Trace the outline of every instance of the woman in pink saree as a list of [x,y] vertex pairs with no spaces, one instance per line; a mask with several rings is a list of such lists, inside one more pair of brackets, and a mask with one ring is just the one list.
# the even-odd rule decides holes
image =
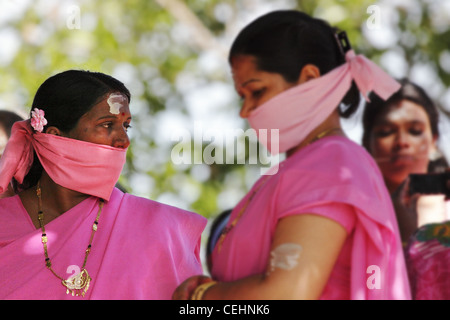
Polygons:
[[[285,153],[287,158],[258,180],[248,193],[234,209],[212,253],[212,278],[201,275],[189,278],[174,292],[173,299],[410,299],[410,292],[398,228],[390,199],[381,175],[374,161],[364,149],[347,138],[340,127],[340,116],[350,116],[358,107],[360,91],[364,96],[370,91],[375,91],[385,99],[398,89],[399,85],[371,61],[353,52],[344,33],[337,33],[325,22],[296,11],[276,11],[260,17],[243,29],[232,45],[229,57],[236,89],[243,102],[240,114],[260,136],[260,140],[272,154]],[[268,139],[261,139],[262,135],[268,132]],[[347,106],[343,109],[338,108],[341,103]]]
[[70,70],[50,77],[39,88],[34,99],[30,119],[14,123],[11,136],[0,162],[0,193],[5,191],[13,178],[17,195],[0,200],[0,299],[169,299],[176,286],[185,279],[202,271],[199,255],[200,237],[207,219],[193,213],[121,192],[115,186],[126,159],[126,151],[130,143],[127,133],[131,120],[129,107],[130,93],[120,81],[101,73]]
[[[403,79],[401,88],[385,102],[375,95],[371,95],[371,102],[367,104],[363,116],[363,144],[374,157],[381,171],[393,201],[404,246],[413,297],[418,300],[431,299],[450,300],[450,202],[445,193],[438,190],[418,190],[415,180],[411,180],[411,173],[417,177],[426,177],[426,173],[433,175],[449,170],[447,162],[438,149],[439,129],[439,113],[433,101],[421,87],[407,79]],[[439,183],[433,183],[430,187],[435,187]]]

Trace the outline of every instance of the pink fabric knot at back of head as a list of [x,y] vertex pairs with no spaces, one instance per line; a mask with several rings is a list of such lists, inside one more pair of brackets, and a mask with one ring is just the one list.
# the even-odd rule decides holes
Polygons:
[[387,74],[373,62],[362,55],[356,55],[353,50],[349,50],[346,54],[346,60],[350,67],[350,73],[355,82],[366,101],[369,101],[368,94],[372,91],[385,100],[387,100],[392,94],[400,89],[400,84]]

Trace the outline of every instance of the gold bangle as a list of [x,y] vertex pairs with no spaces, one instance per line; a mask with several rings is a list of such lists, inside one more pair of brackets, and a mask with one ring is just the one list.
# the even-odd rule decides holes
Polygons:
[[208,289],[218,283],[215,281],[209,281],[211,282],[204,283],[196,287],[193,292],[190,298],[190,300],[202,300],[203,296]]

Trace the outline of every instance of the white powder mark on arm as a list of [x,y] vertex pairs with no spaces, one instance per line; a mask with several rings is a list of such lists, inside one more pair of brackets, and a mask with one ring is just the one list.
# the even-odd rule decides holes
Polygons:
[[270,252],[270,267],[268,271],[268,275],[272,272],[277,268],[285,270],[292,270],[298,265],[301,252],[302,252],[302,248],[300,245],[293,243],[286,243],[280,245]]

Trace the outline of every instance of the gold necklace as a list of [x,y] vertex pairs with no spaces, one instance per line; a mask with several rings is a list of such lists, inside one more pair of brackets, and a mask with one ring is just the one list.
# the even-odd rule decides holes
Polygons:
[[308,145],[322,138],[326,135],[332,132],[336,131],[340,131],[342,129],[339,127],[332,127],[332,128],[325,130],[320,133],[316,136],[310,141],[305,145]]
[[269,178],[271,176],[268,176],[252,193],[242,207],[239,212],[237,216],[230,224],[230,225],[225,227],[222,231],[218,240],[218,253],[221,250],[223,242],[227,236],[227,235],[235,226],[238,222],[245,211],[247,207],[257,192],[265,183]]
[[[219,253],[221,251],[222,245],[229,232],[233,229],[240,219],[244,213],[249,204],[254,197],[258,191],[266,182],[270,176],[264,180],[252,193],[248,198],[244,205],[243,205],[235,219],[231,222],[229,226],[225,227],[221,233],[217,243]],[[308,145],[322,138],[326,135],[332,132],[342,130],[338,127],[335,127],[328,129],[321,132],[305,145]]]
[[80,294],[84,297],[85,294],[89,288],[90,283],[92,279],[85,268],[87,262],[88,256],[91,250],[93,238],[95,233],[97,229],[99,219],[104,203],[104,199],[99,199],[99,209],[95,220],[93,225],[89,243],[85,252],[84,262],[80,273],[74,276],[69,277],[67,280],[58,275],[52,268],[51,260],[48,255],[48,251],[47,246],[48,239],[45,231],[44,222],[44,211],[43,213],[42,208],[41,189],[38,181],[36,192],[38,199],[38,218],[39,222],[42,232],[41,241],[43,244],[45,259],[45,264],[48,269],[58,278],[62,280],[62,284],[66,289],[66,294],[70,293],[74,296],[79,296]]

